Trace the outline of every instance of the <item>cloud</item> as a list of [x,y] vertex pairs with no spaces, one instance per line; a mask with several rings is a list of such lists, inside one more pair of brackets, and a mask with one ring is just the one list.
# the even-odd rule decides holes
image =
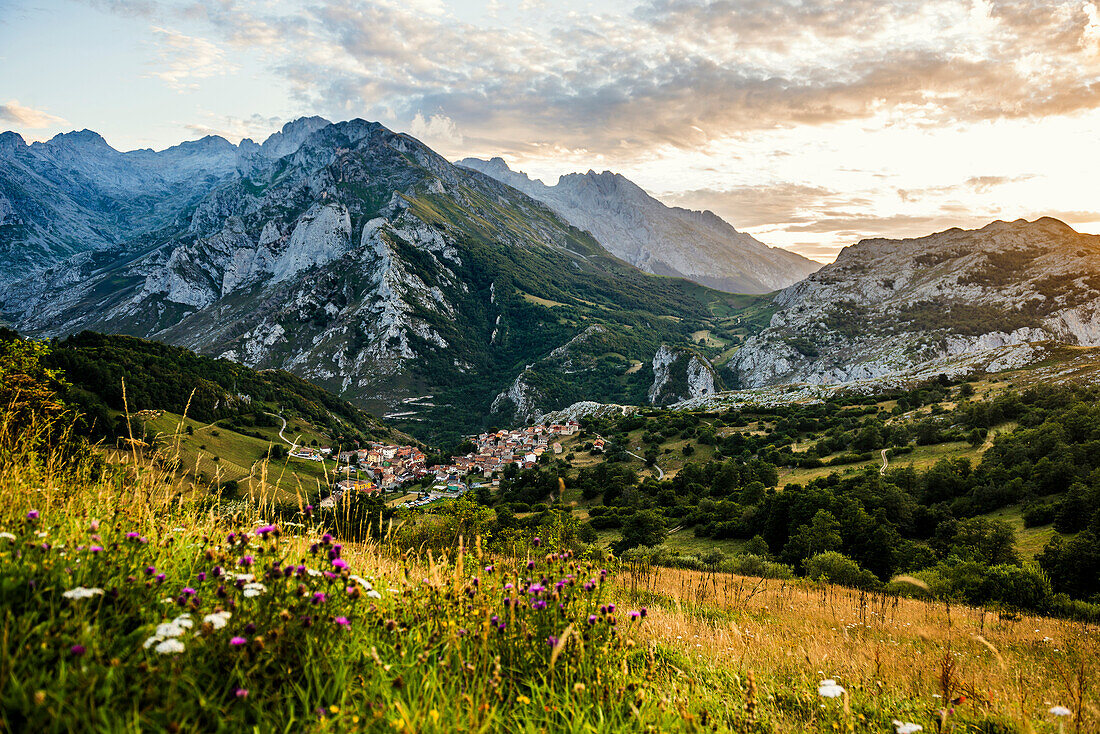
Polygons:
[[723,190],[701,189],[666,195],[659,197],[667,203],[694,209],[710,209],[740,228],[775,227],[786,225],[804,225],[817,219],[825,213],[848,207],[855,209],[864,208],[871,202],[863,196],[850,196],[816,185],[791,182],[782,182],[769,185],[741,186]]
[[215,135],[223,137],[233,142],[238,142],[245,138],[250,138],[257,142],[261,142],[273,133],[279,130],[285,120],[277,116],[264,116],[256,113],[244,118],[227,115],[217,115],[210,113],[204,113],[205,123],[184,123],[184,128],[200,136]]
[[153,69],[146,76],[162,79],[172,88],[181,91],[198,87],[195,80],[213,77],[236,71],[237,67],[226,59],[224,52],[214,43],[206,39],[186,35],[169,29],[154,26],[150,28],[156,36],[159,48],[157,59],[149,63]]
[[493,136],[503,144],[543,143],[638,152],[665,146],[699,149],[715,138],[782,126],[815,125],[872,117],[887,109],[896,113],[896,124],[925,125],[1067,113],[1100,106],[1100,58],[1096,58],[1095,20],[1080,3],[1033,0],[1016,2],[833,0],[650,0],[630,14],[556,15],[546,30],[461,23],[434,0],[411,5],[383,0],[325,0],[291,14],[275,14],[262,5],[210,1],[203,5],[205,16],[232,43],[262,47],[277,55],[276,68],[291,82],[297,97],[328,109],[390,110],[406,121],[423,109],[439,110],[472,138]]
[[13,99],[0,105],[0,121],[13,124],[30,129],[41,129],[57,125],[62,125],[68,123],[65,119],[44,111],[21,105],[17,100]]
[[426,118],[418,111],[414,116],[409,126],[409,133],[415,137],[420,139],[431,147],[445,150],[450,149],[455,149],[463,143],[463,137],[459,132],[453,120],[445,115],[437,114]]

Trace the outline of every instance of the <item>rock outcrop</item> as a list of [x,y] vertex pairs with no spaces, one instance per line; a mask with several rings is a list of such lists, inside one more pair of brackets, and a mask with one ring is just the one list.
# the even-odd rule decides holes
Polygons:
[[828,384],[877,379],[935,365],[949,371],[951,363],[982,354],[1003,353],[1001,362],[1015,366],[1034,351],[1025,347],[1045,341],[1085,346],[1100,345],[1100,236],[1080,234],[1056,219],[1044,218],[1035,221],[995,222],[977,231],[954,229],[917,239],[899,240],[868,239],[843,250],[836,262],[775,296],[776,311],[767,330],[747,340],[729,363],[733,385],[751,387],[797,382]]

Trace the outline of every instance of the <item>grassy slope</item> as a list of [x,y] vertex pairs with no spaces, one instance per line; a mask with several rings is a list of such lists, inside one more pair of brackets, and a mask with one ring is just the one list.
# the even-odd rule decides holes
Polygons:
[[[1070,705],[1081,717],[1081,731],[1094,731],[1100,720],[1100,699],[1093,685],[1075,702],[1073,670],[1088,684],[1100,674],[1098,641],[1075,624],[1036,617],[1004,618],[981,610],[875,595],[829,586],[639,567],[620,569],[598,593],[572,602],[565,613],[515,615],[502,605],[499,574],[526,575],[522,564],[497,555],[493,572],[480,569],[487,559],[428,556],[389,545],[346,543],[341,554],[353,572],[372,577],[380,599],[356,599],[321,576],[263,578],[264,590],[252,599],[230,584],[233,614],[221,630],[199,625],[180,637],[183,652],[159,654],[141,642],[183,610],[159,601],[194,587],[193,620],[228,605],[213,592],[221,581],[198,573],[254,555],[257,575],[273,557],[318,566],[306,549],[323,531],[318,527],[241,547],[222,540],[228,530],[252,530],[264,517],[222,518],[171,501],[179,492],[151,466],[122,480],[43,475],[27,461],[0,464],[0,529],[37,546],[41,530],[56,549],[16,554],[7,540],[0,547],[6,571],[0,602],[6,629],[0,644],[0,720],[6,730],[172,731],[245,730],[445,732],[456,731],[579,732],[655,731],[776,733],[848,731],[863,734],[892,731],[892,719],[916,722],[933,732],[943,700],[965,694],[948,719],[953,731],[1016,733],[1058,731],[1047,711],[1052,704]],[[610,600],[617,601],[620,634],[609,638],[603,621],[583,645],[546,643],[586,624],[585,616]],[[84,544],[95,531],[109,550],[80,556],[84,564],[54,563],[52,554]],[[117,595],[66,601],[61,592],[76,585],[117,590]],[[847,690],[841,699],[824,699],[815,690],[823,677],[832,677]],[[163,586],[126,582],[126,574],[143,577],[146,564],[165,574]],[[563,574],[568,568],[537,560],[535,576]],[[510,622],[504,634],[489,626],[492,614]],[[631,623],[627,611],[646,607],[645,620]],[[150,539],[144,545],[123,537],[131,529]],[[88,530],[89,517],[107,520],[97,531]],[[42,513],[32,524],[23,519],[31,508]],[[315,591],[327,594],[321,606],[310,602]]]

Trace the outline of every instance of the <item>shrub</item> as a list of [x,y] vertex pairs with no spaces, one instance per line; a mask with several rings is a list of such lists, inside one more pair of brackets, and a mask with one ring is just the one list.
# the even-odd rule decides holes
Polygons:
[[882,585],[874,574],[862,568],[853,560],[836,551],[829,551],[809,557],[805,562],[805,575],[809,578],[851,587],[871,589],[876,588]]

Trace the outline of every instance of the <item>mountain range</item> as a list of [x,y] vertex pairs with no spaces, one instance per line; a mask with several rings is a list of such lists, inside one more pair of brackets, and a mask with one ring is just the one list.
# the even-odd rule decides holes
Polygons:
[[[689,335],[706,327],[720,334],[740,328],[731,316],[739,299],[681,279],[648,275],[608,253],[590,234],[570,225],[543,204],[482,173],[453,165],[413,138],[360,119],[334,124],[310,117],[290,124],[260,146],[248,140],[236,147],[209,139],[193,151],[182,146],[159,153],[118,153],[89,132],[28,146],[8,135],[3,154],[4,248],[23,257],[0,287],[3,314],[21,331],[48,337],[88,329],[153,338],[261,368],[284,368],[382,413],[405,419],[425,431],[467,430],[471,425],[527,419],[582,399],[668,403],[722,386],[710,364],[696,353]],[[173,159],[191,160],[192,176],[173,171]]]
[[664,205],[628,179],[610,171],[563,175],[553,187],[513,170],[499,157],[487,161],[474,158],[459,160],[459,165],[483,172],[545,204],[569,223],[592,234],[612,254],[649,273],[682,277],[719,290],[735,293],[768,293],[793,284],[820,268],[821,264],[790,251],[765,245],[749,235],[741,232],[710,211],[696,211]]
[[62,336],[90,329],[159,340],[262,369],[286,369],[394,421],[397,426],[428,440],[501,424],[535,420],[578,403],[661,405],[704,398],[729,388],[838,383],[896,375],[1004,368],[1041,358],[1044,344],[1100,345],[1100,237],[1078,233],[1058,220],[996,222],[975,231],[952,230],[912,240],[861,240],[824,267],[760,243],[710,214],[666,207],[619,175],[574,173],[550,187],[511,170],[500,160],[450,162],[419,141],[371,122],[302,118],[261,143],[209,137],[162,151],[117,152],[95,133],[82,131],[27,145],[16,133],[0,134],[0,313],[13,326],[34,336]]

